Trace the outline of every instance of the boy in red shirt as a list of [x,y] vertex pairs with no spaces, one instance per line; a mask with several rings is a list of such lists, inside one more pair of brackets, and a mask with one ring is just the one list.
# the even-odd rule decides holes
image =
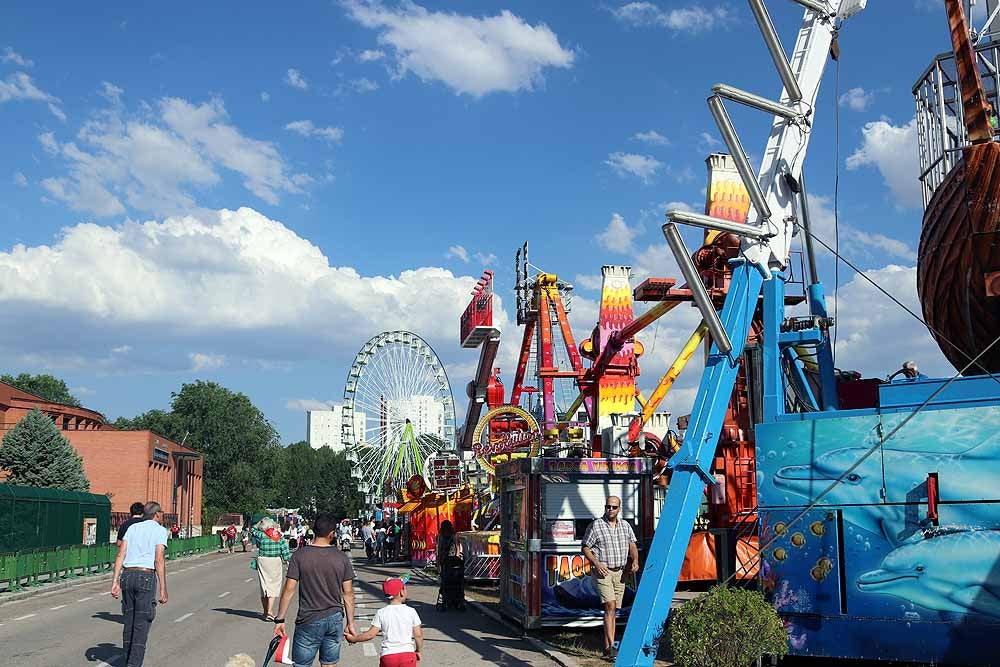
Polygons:
[[405,584],[408,578],[390,578],[385,580],[382,587],[385,595],[390,599],[386,606],[378,610],[372,620],[372,625],[366,632],[359,634],[346,633],[345,638],[351,643],[369,641],[382,631],[383,637],[379,667],[415,667],[421,656],[422,646],[422,623],[416,611],[405,604],[406,598]]

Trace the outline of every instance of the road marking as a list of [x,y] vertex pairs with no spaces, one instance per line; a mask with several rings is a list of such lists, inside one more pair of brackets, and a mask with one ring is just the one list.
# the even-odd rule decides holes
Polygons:
[[117,667],[119,663],[116,657],[112,663],[102,661],[98,663],[96,667]]
[[253,581],[253,578],[252,577],[245,580],[245,581],[249,583],[249,582]]
[[14,621],[19,621],[28,619],[37,616],[36,612],[31,614],[23,615],[23,616],[12,619]]
[[50,608],[50,610],[57,610],[63,608],[67,606],[66,604],[62,604],[64,605],[60,605]]
[[221,598],[225,597],[230,594],[229,590],[217,596],[220,598]]
[[93,599],[93,596],[89,596],[81,599],[78,599],[77,602],[84,602]]
[[182,622],[193,615],[193,612],[189,612],[175,620],[175,623],[178,623]]
[[369,643],[363,643],[363,652],[365,656],[370,657],[374,657],[376,654],[376,650],[373,644]]

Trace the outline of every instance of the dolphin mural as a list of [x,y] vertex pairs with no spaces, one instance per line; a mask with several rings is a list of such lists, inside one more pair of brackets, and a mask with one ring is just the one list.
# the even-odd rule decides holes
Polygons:
[[913,603],[929,610],[967,614],[978,614],[1000,619],[1000,530],[943,532],[924,539],[915,539],[895,549],[885,556],[879,568],[860,575],[857,580],[857,588],[864,592],[888,594]]
[[[956,453],[929,452],[884,447],[870,456],[848,475],[820,502],[824,505],[851,506],[844,519],[884,537],[894,546],[922,529],[919,504],[926,498],[925,484],[927,473],[936,471],[942,474],[941,501],[992,499],[997,495],[996,479],[1000,479],[1000,441],[992,431],[989,439],[973,448]],[[778,469],[773,476],[773,484],[778,489],[801,497],[810,502],[866,454],[868,447],[845,447],[831,450],[816,456],[811,465],[790,465]],[[1000,505],[989,503],[941,504],[941,523],[979,529],[1000,528]],[[885,485],[885,501],[880,495]]]

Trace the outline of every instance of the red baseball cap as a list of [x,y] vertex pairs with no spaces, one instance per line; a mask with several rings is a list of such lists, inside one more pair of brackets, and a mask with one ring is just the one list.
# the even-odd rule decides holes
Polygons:
[[407,575],[406,577],[395,577],[386,579],[383,583],[382,588],[384,594],[388,597],[394,597],[400,594],[409,579]]

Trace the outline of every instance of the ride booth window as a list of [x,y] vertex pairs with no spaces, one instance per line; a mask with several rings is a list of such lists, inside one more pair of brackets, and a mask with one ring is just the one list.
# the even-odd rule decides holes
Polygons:
[[558,522],[564,525],[568,521],[572,521],[573,529],[573,540],[580,541],[593,520],[604,515],[608,497],[615,496],[621,498],[621,508],[618,519],[626,521],[631,525],[636,535],[640,535],[638,527],[640,523],[640,482],[633,480],[602,480],[591,482],[548,483],[544,485],[544,497],[543,514],[546,522]]

